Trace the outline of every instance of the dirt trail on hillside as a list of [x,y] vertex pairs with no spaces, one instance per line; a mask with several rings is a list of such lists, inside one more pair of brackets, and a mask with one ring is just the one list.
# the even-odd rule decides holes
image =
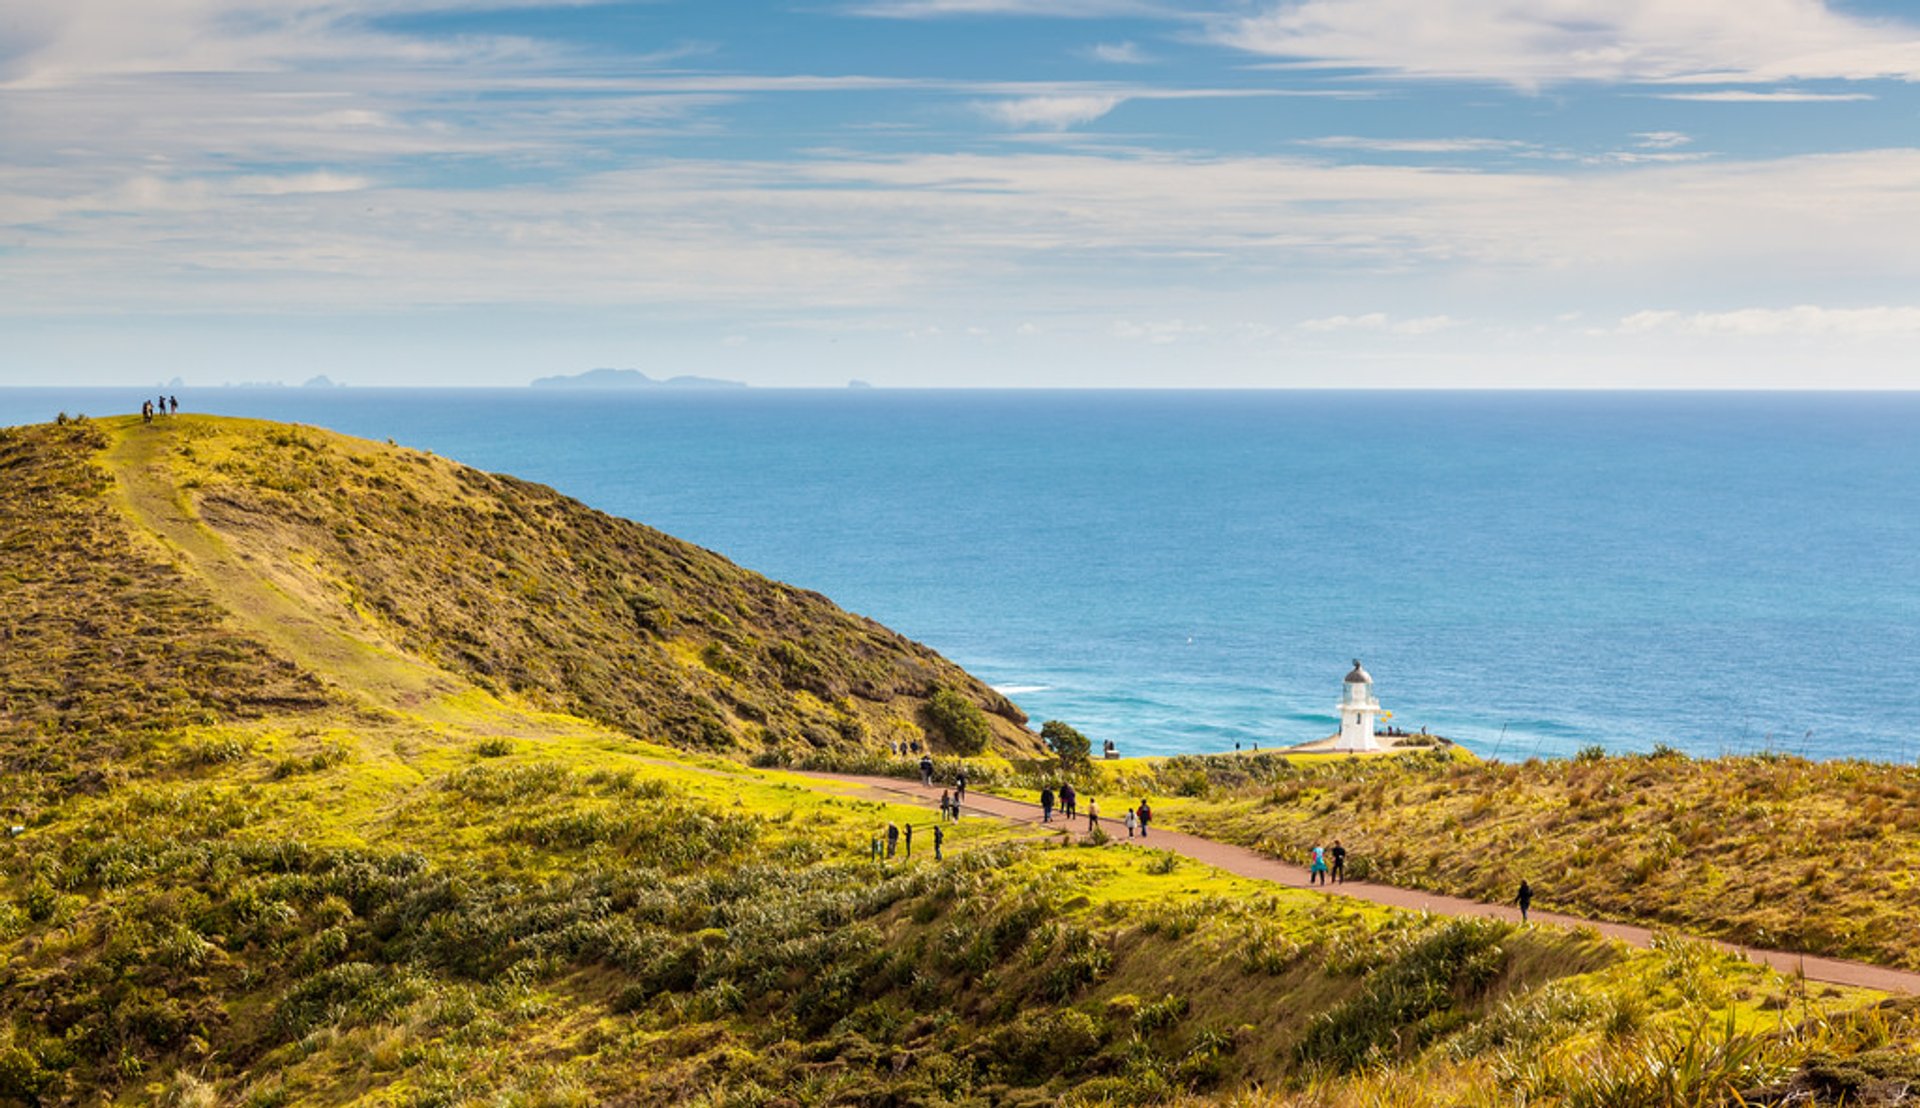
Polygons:
[[102,458],[115,480],[114,499],[132,523],[153,538],[211,590],[222,607],[302,667],[330,682],[339,690],[360,694],[382,707],[414,710],[467,687],[444,672],[354,633],[343,621],[329,619],[275,584],[198,516],[166,464],[166,448],[174,439],[169,426],[135,424],[120,431]]
[[[1920,993],[1920,973],[1799,953],[1738,946],[1706,939],[1715,946],[1788,975],[1800,973],[1809,981],[1895,993]],[[1238,846],[1155,827],[1145,839],[1131,840],[1139,846],[1166,850],[1243,877],[1308,889],[1306,869]],[[1479,916],[1519,922],[1518,908],[1352,879],[1340,885],[1310,887],[1313,892],[1354,898],[1392,907],[1451,916]],[[878,794],[902,796],[933,807],[944,786],[924,787],[915,782],[885,777],[823,773],[804,773],[809,777],[861,786]],[[1640,948],[1651,947],[1655,931],[1646,927],[1587,919],[1535,909],[1530,914],[1531,921],[1573,927],[1586,926]],[[969,793],[964,810],[1017,822],[1040,824],[1039,805],[986,794]],[[1126,842],[1124,825],[1113,815],[1102,816],[1102,828]],[[1052,825],[1079,835],[1088,829],[1084,815],[1071,823],[1057,817]]]

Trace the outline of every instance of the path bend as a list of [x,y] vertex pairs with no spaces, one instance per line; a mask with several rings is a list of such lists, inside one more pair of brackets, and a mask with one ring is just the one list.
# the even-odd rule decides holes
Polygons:
[[[1789,975],[1801,974],[1807,981],[1893,993],[1920,994],[1920,973],[1847,960],[1733,944],[1704,938],[1713,946]],[[1143,843],[1240,876],[1307,890],[1307,869],[1252,850],[1187,833],[1157,829]],[[1352,880],[1336,886],[1315,888],[1331,896],[1342,896],[1396,908],[1459,917],[1483,917],[1519,922],[1518,908],[1373,882]],[[807,771],[802,776],[848,784],[903,797],[930,807],[935,806],[943,786],[928,787],[897,778]],[[1536,910],[1529,913],[1532,921],[1575,927],[1591,927],[1603,935],[1642,948],[1652,947],[1655,931],[1646,927]],[[989,794],[969,793],[963,809],[1009,821],[1040,824],[1039,805]],[[1119,820],[1108,816],[1102,823],[1111,831],[1121,828]],[[1056,820],[1064,831],[1070,827],[1064,820]]]

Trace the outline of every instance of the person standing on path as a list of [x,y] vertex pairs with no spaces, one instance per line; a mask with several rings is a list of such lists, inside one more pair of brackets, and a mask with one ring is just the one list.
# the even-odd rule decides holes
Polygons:
[[948,817],[951,804],[951,794],[943,790],[939,803],[940,818],[944,822]]
[[1315,844],[1312,849],[1309,871],[1309,885],[1319,884],[1324,886],[1326,882],[1327,866],[1324,849],[1321,845]]
[[1524,878],[1519,887],[1518,893],[1516,898],[1523,924],[1527,922],[1530,907],[1533,897],[1533,893],[1529,883]]
[[944,829],[940,825],[936,824],[933,835],[934,851],[934,859],[937,862],[942,860],[942,849],[944,838]]
[[152,401],[144,401],[141,412],[143,418],[143,422],[149,424],[152,422],[154,413]]
[[912,851],[913,827],[912,823],[906,823],[904,831],[904,853],[906,858],[910,859]]
[[956,776],[954,795],[956,807],[964,800],[967,786],[966,772],[963,767]]
[[1040,794],[1040,804],[1043,814],[1042,823],[1051,823],[1055,797],[1051,786],[1044,786]]
[[1129,840],[1135,836],[1136,820],[1136,813],[1134,809],[1129,808],[1125,813],[1123,820]]
[[886,831],[886,857],[890,859],[895,856],[900,836],[900,831],[898,825],[889,822]]
[[1151,811],[1147,799],[1142,797],[1137,808],[1140,833],[1141,838],[1145,838],[1148,833],[1148,828],[1151,818]]
[[922,777],[923,787],[932,787],[934,767],[930,754],[925,754],[920,760],[919,766]]
[[1340,840],[1336,838],[1331,849],[1331,875],[1334,882],[1344,884],[1344,874],[1347,851]]
[[1076,815],[1076,807],[1077,795],[1071,783],[1064,783],[1060,791],[1060,802],[1064,817],[1069,820],[1073,819]]
[[1099,818],[1097,804],[1097,799],[1089,798],[1087,812],[1089,834],[1099,828]]

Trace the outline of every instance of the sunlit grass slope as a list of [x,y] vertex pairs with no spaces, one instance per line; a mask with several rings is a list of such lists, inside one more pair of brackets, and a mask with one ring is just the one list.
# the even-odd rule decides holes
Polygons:
[[[1343,839],[1357,873],[1383,882],[1508,903],[1523,877],[1534,886],[1541,906],[1583,916],[1659,925],[1742,943],[1920,969],[1920,883],[1920,767],[1854,761],[1815,762],[1781,754],[1697,759],[1664,749],[1650,755],[1589,753],[1565,761],[1481,762],[1445,751],[1372,759],[1274,754],[1125,760],[1092,766],[1086,787],[1107,793],[1156,795],[1156,818],[1164,824],[1300,861],[1314,844]],[[1043,780],[1031,773],[998,776],[989,785],[1030,796]]]
[[427,454],[311,429],[250,421],[185,416],[118,429],[122,467],[178,504],[230,554],[311,612],[337,619],[350,633],[391,647],[488,689],[678,746],[713,750],[818,749],[921,739],[924,705],[937,688],[952,688],[984,710],[998,744],[1011,751],[1038,749],[1014,705],[932,651],[838,607],[822,596],[755,575],[714,554],[641,525],[595,512],[542,486],[479,471]]
[[[1864,1103],[1916,1074],[1913,1006],[1799,984],[1685,940],[1634,953],[1585,933],[1408,915],[1231,878],[1164,854],[972,819],[949,825],[937,864],[929,813],[740,760],[758,744],[855,745],[863,727],[916,727],[916,699],[931,682],[992,703],[969,678],[881,629],[653,533],[594,515],[548,492],[411,453],[300,429],[187,419],[7,431],[4,595],[5,810],[23,830],[0,839],[0,1103],[493,1105],[1146,1104],[1193,1096],[1275,1104],[1566,1104]],[[870,845],[889,823],[914,829],[912,853],[875,861]],[[815,669],[780,670],[779,643],[797,643]]]

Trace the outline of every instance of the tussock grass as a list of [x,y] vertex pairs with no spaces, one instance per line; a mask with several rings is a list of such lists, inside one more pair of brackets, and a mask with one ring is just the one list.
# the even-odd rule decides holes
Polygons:
[[[1807,988],[1684,940],[1633,954],[1578,933],[1406,915],[1247,882],[1151,851],[1066,846],[979,818],[946,825],[946,861],[931,864],[931,815],[779,771],[820,757],[916,772],[875,745],[918,734],[915,684],[930,674],[972,700],[1003,742],[1012,720],[917,649],[713,558],[502,479],[313,430],[179,419],[148,439],[222,540],[253,556],[278,589],[486,686],[394,681],[370,696],[352,682],[385,680],[383,645],[329,672],[326,696],[179,575],[103,507],[94,424],[0,435],[0,464],[28,474],[34,510],[72,525],[59,536],[16,514],[0,585],[33,601],[32,620],[0,625],[31,652],[6,685],[0,805],[34,813],[26,833],[0,840],[0,1102],[219,1104],[1160,1104],[1419,1104],[1864,1103],[1912,1077],[1916,1008]],[[1095,766],[1085,779],[1102,794],[1152,793],[1164,820],[1242,817],[1274,843],[1356,812],[1384,812],[1460,843],[1526,809],[1534,780],[1502,768],[1484,780],[1422,754],[1383,770],[1264,757]],[[163,580],[176,588],[119,654],[61,642],[89,603],[124,600]],[[1671,811],[1626,865],[1646,865],[1641,891],[1720,838],[1711,824]],[[143,681],[172,674],[182,698],[137,718],[115,714],[133,685],[105,657]],[[989,756],[969,763],[973,785],[1031,785],[1052,768]],[[869,844],[888,823],[917,828],[914,854],[875,862]],[[694,746],[765,751],[764,768],[634,739],[634,733]],[[1899,782],[1853,778],[1898,826]],[[1381,867],[1405,865],[1360,833],[1347,836]],[[1631,772],[1693,773],[1693,763],[1662,757]],[[1613,763],[1585,761],[1602,804]],[[55,689],[42,667],[72,663],[78,676]],[[1658,796],[1660,781],[1625,776],[1615,786]]]

